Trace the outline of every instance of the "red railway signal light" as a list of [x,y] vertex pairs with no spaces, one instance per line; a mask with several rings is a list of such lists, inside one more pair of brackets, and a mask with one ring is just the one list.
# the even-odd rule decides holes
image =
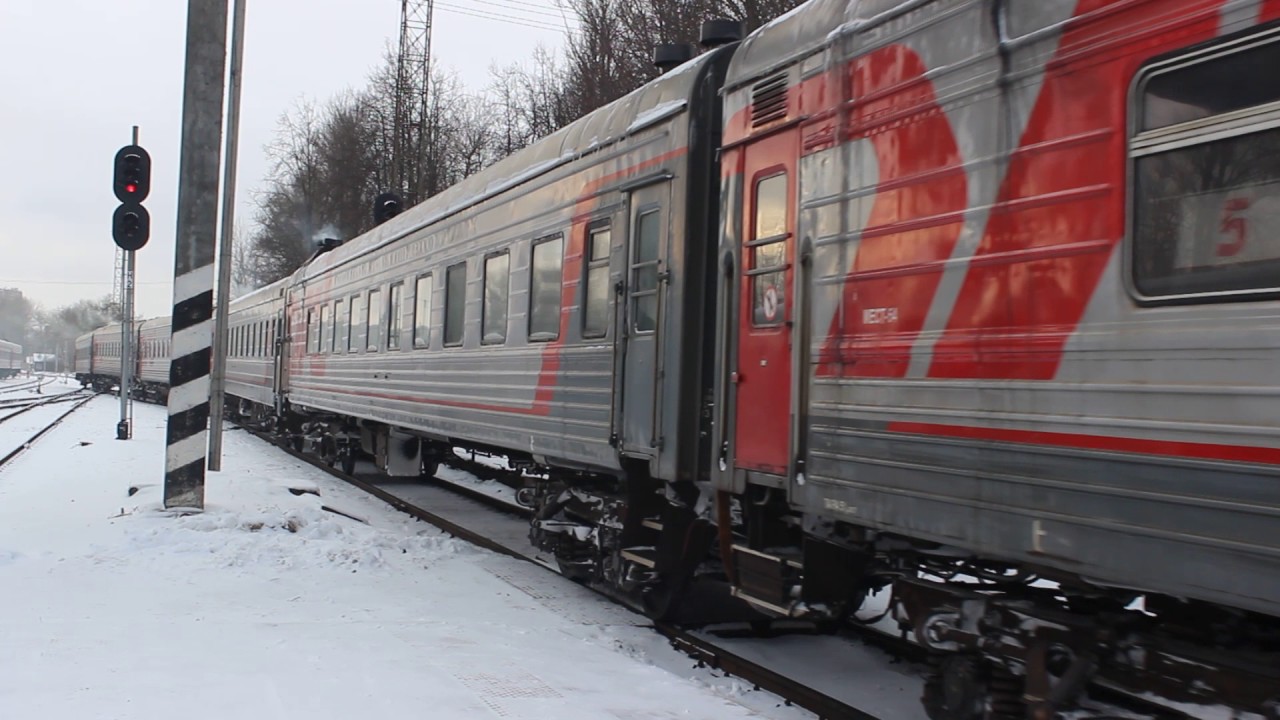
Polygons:
[[114,194],[122,203],[113,214],[112,229],[113,239],[118,246],[127,251],[135,251],[146,245],[149,238],[149,212],[140,204],[149,193],[151,162],[148,152],[138,145],[129,145],[120,149],[115,156],[113,186]]
[[113,185],[116,197],[123,203],[140,203],[149,195],[151,160],[146,150],[136,145],[129,145],[120,149],[115,156]]

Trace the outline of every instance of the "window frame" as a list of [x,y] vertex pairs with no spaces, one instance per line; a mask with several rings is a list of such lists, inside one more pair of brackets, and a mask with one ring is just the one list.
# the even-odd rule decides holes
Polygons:
[[[634,335],[654,335],[658,331],[661,312],[661,295],[662,277],[661,266],[663,234],[664,204],[652,202],[635,209],[632,217],[629,259],[627,267],[628,292],[627,297],[627,318],[628,332]],[[650,215],[656,215],[658,220],[657,256],[652,260],[638,262],[637,258],[640,248],[640,229],[642,221]],[[655,298],[654,305],[653,327],[649,329],[640,329],[637,324],[638,316],[637,310],[638,301],[651,296]],[[654,288],[647,290],[636,290],[637,282],[637,271],[642,265],[646,267],[652,266],[655,275]]]
[[[1141,307],[1239,302],[1277,299],[1280,295],[1280,278],[1269,287],[1208,290],[1149,295],[1139,287],[1139,246],[1137,221],[1141,199],[1138,184],[1138,164],[1140,160],[1238,138],[1246,138],[1270,131],[1280,131],[1280,99],[1258,105],[1228,111],[1204,117],[1143,130],[1146,92],[1151,81],[1157,77],[1271,44],[1280,44],[1280,28],[1272,28],[1204,46],[1191,47],[1158,58],[1140,67],[1130,83],[1128,102],[1129,115],[1126,130],[1125,218],[1121,272],[1126,293]],[[1264,262],[1280,263],[1280,257]]]
[[357,293],[347,297],[348,316],[347,346],[345,352],[349,354],[361,352],[365,341],[365,333],[356,334],[357,321],[367,322],[367,316],[362,305],[364,301],[364,293]]
[[384,331],[384,322],[381,290],[381,286],[376,286],[365,292],[365,328],[364,351],[368,353],[375,353],[381,351],[382,347]]
[[[583,338],[597,339],[607,337],[612,323],[612,315],[609,311],[611,303],[611,266],[613,251],[613,239],[611,218],[597,218],[588,223],[585,230],[584,251],[583,273],[581,283],[582,291],[580,332]],[[605,268],[604,276],[605,292],[604,326],[597,332],[588,326],[590,314],[589,306],[591,289],[590,278],[592,271]],[[596,258],[592,257],[593,236],[601,230],[608,231],[609,235],[604,258]]]
[[[429,349],[431,345],[431,314],[433,310],[434,278],[434,272],[426,272],[415,277],[414,289],[415,295],[414,299],[413,330],[411,341],[413,349]],[[421,292],[423,279],[428,281],[428,286],[425,294]],[[420,311],[423,310],[422,300],[425,295],[426,302],[425,312],[420,319]],[[419,331],[420,327],[423,331],[420,338]],[[425,323],[419,321],[424,319]]]
[[349,324],[350,319],[347,298],[339,297],[334,300],[334,319],[335,325],[333,354],[346,354],[349,342],[350,329]]
[[[564,264],[564,232],[555,232],[533,240],[530,247],[528,305],[526,328],[526,336],[529,342],[552,342],[560,338],[561,317],[563,310]],[[557,289],[554,318],[554,332],[534,331],[533,325],[535,314],[534,308],[537,295],[535,291],[535,280],[537,276],[535,260],[538,248],[557,242],[561,243],[556,258],[556,262],[558,282],[553,285]],[[508,307],[510,303],[510,283],[508,289]]]
[[[510,321],[511,277],[512,273],[511,254],[509,248],[484,254],[481,277],[481,306],[480,339],[481,345],[502,345],[506,343]],[[487,332],[487,328],[489,317],[489,263],[499,258],[505,258],[505,269],[506,291],[503,298],[504,310],[502,317],[500,338],[490,339]]]
[[[326,326],[331,325],[328,314],[331,309],[331,303],[325,302],[320,305],[319,329],[320,341],[320,353],[332,353],[332,326],[328,330],[328,335],[326,335]],[[265,335],[262,344],[265,347]]]
[[[468,279],[468,262],[464,260],[450,265],[445,268],[444,313],[442,332],[443,347],[461,347],[465,341],[466,313],[466,287]],[[458,318],[457,335],[456,339],[450,341],[450,332],[449,311],[451,306],[450,297],[450,279],[455,271],[460,271],[461,293],[460,298],[462,305],[461,313]]]
[[401,346],[401,335],[403,331],[403,313],[404,281],[400,280],[390,284],[387,289],[386,316],[384,338],[384,346],[387,351],[399,350]]
[[[751,187],[751,201],[752,213],[749,239],[743,245],[750,255],[743,273],[746,280],[749,303],[748,321],[753,329],[770,329],[784,327],[786,322],[788,292],[786,287],[791,264],[787,257],[787,241],[791,239],[793,233],[789,230],[791,174],[787,166],[777,165],[759,171],[753,179]],[[782,198],[783,218],[783,232],[759,237],[759,208],[760,188],[764,183],[776,178],[783,178]],[[778,317],[774,320],[757,321],[756,292],[757,282],[760,278],[776,274],[782,276],[782,287],[780,292]],[[779,264],[760,267],[756,264],[759,250],[779,245],[782,249],[782,258]]]

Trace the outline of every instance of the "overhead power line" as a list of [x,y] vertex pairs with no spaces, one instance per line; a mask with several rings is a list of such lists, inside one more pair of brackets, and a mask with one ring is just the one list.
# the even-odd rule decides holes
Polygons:
[[437,1],[437,7],[444,11],[480,19],[490,20],[537,29],[559,32],[573,32],[564,26],[560,26],[530,18],[520,18],[499,13],[490,13],[486,11],[473,8],[464,8]]
[[470,0],[476,3],[495,7],[512,12],[551,17],[556,20],[563,20],[564,16],[560,13],[549,11],[538,6],[532,6],[540,9],[527,9],[522,6],[511,4],[514,0],[507,0],[503,2],[492,0]]

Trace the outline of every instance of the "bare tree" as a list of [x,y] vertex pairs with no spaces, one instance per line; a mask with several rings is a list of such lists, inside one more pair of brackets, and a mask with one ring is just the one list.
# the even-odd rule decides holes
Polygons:
[[[273,166],[265,187],[256,195],[256,228],[238,248],[234,273],[240,287],[258,286],[288,275],[311,256],[320,238],[351,238],[372,227],[371,200],[378,192],[397,189],[411,206],[636,88],[657,74],[650,61],[655,43],[696,42],[704,19],[727,16],[742,20],[748,30],[799,4],[799,0],[564,0],[579,22],[568,36],[564,58],[540,47],[527,62],[493,70],[491,84],[481,96],[468,93],[455,76],[437,71],[430,77],[418,147],[404,149],[396,140],[396,60],[390,50],[370,76],[366,88],[330,99],[322,108],[303,102],[281,119],[276,140],[266,149]],[[391,187],[402,176],[406,186]]]

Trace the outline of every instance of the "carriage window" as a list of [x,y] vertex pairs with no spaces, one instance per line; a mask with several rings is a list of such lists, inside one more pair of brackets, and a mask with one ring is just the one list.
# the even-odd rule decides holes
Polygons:
[[358,352],[363,345],[365,328],[361,325],[365,319],[363,302],[363,296],[357,295],[349,298],[349,329],[347,351],[352,352]]
[[330,305],[327,303],[320,307],[320,352],[332,352],[332,327],[329,315]]
[[660,213],[657,209],[641,213],[637,221],[632,269],[632,317],[633,329],[638,332],[651,332],[656,330],[658,309],[658,285],[660,230]]
[[504,342],[506,337],[509,290],[509,254],[505,253],[487,258],[485,263],[483,305],[482,310],[482,342],[487,344]]
[[609,323],[608,309],[609,305],[609,268],[611,233],[607,220],[590,228],[587,245],[587,259],[584,296],[583,337],[604,337]]
[[[314,353],[318,352],[319,346],[319,337],[315,309],[313,308],[307,310],[307,345],[309,353]],[[242,351],[244,355],[248,356],[247,330],[247,326],[241,328],[242,332]]]
[[334,352],[341,352],[347,347],[349,332],[349,317],[345,311],[345,301],[340,299],[335,302],[334,313],[334,321],[335,325],[334,336]]
[[775,326],[783,323],[785,316],[785,275],[787,228],[786,221],[787,175],[783,173],[764,178],[756,184],[754,198],[755,215],[753,231],[749,243],[751,255],[750,269],[752,300],[752,325],[757,326]]
[[402,299],[403,283],[399,282],[390,286],[387,308],[388,316],[387,349],[399,349],[400,340],[402,321]]
[[367,310],[367,336],[366,351],[373,352],[380,350],[383,321],[382,315],[383,309],[380,290],[369,290]]
[[427,348],[430,343],[430,319],[432,304],[433,277],[429,274],[418,278],[416,282],[415,295],[414,328],[413,347],[418,348]]
[[557,339],[559,335],[561,301],[563,249],[563,236],[558,235],[536,242],[532,250],[530,290],[529,339],[537,341]]
[[463,339],[465,312],[466,262],[450,266],[446,272],[445,319],[444,336],[444,344],[448,346],[461,344]]
[[1261,81],[1280,60],[1280,44],[1274,36],[1264,41],[1244,41],[1216,53],[1203,54],[1184,64],[1158,69],[1140,84],[1141,130],[1129,141],[1133,166],[1132,280],[1139,294],[1154,301],[1197,300],[1220,303],[1244,295],[1280,293],[1280,128],[1280,85]]

